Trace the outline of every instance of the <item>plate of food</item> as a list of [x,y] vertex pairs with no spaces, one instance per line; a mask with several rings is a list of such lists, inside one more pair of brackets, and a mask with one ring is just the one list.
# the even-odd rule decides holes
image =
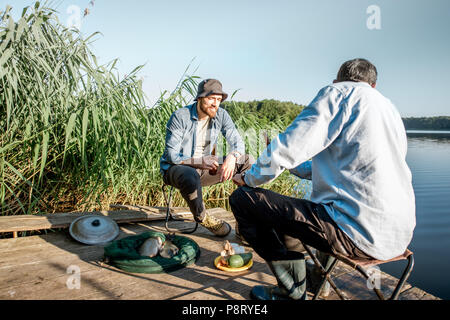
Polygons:
[[220,255],[215,259],[214,264],[218,269],[229,272],[237,272],[244,271],[252,267],[253,264],[252,253],[246,253],[242,254],[236,254],[229,257],[228,261],[224,261]]
[[221,253],[221,255],[215,258],[214,263],[215,267],[221,270],[229,272],[238,272],[246,270],[252,267],[253,263],[252,254],[251,252],[246,252],[243,250],[236,250],[239,249],[244,249],[242,248],[238,248],[232,244],[231,245],[227,240],[224,245],[224,249]]

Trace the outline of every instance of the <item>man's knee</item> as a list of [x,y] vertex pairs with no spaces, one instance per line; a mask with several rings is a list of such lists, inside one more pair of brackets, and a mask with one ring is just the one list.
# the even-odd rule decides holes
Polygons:
[[239,187],[230,195],[229,200],[230,206],[234,206],[239,202],[239,198],[241,198],[241,194],[240,193],[242,192],[241,188],[243,187]]
[[171,170],[166,174],[167,178],[166,179],[169,184],[179,189],[193,192],[195,190],[201,185],[200,181],[200,177],[198,173],[195,169],[189,167],[183,166],[175,166],[169,169]]
[[201,190],[201,184],[199,175],[197,173],[193,174],[185,175],[181,177],[179,182],[180,188],[180,190],[182,190],[189,193],[197,191],[200,187]]
[[240,203],[242,203],[242,201],[248,201],[249,199],[248,193],[252,191],[252,188],[251,188],[247,186],[243,186],[238,188],[230,195],[229,200],[231,206],[240,206]]

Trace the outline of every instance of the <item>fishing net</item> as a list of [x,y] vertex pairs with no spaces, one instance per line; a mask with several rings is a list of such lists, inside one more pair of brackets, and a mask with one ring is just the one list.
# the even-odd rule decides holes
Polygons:
[[164,258],[158,255],[152,258],[139,255],[139,248],[149,237],[160,237],[163,242],[167,239],[164,233],[153,231],[149,231],[138,235],[128,237],[114,241],[109,245],[104,248],[104,255],[111,265],[128,272],[137,273],[161,273],[174,271],[194,263],[200,254],[199,245],[194,241],[186,237],[176,235],[170,240],[177,246],[179,250],[178,254],[171,258]]

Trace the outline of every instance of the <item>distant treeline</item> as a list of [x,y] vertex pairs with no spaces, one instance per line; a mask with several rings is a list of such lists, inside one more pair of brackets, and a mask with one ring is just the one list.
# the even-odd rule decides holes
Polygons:
[[256,117],[261,127],[265,127],[275,123],[282,127],[286,128],[301,112],[305,106],[296,104],[292,102],[283,102],[272,99],[266,99],[266,100],[246,102],[234,102],[236,101],[229,102],[227,101],[223,103],[223,107],[228,111],[233,119],[234,120],[240,116],[238,115],[244,115],[252,117]]
[[[229,112],[232,117],[238,114],[243,115],[241,114],[251,115],[257,118],[260,124],[264,125],[276,122],[281,123],[282,127],[287,127],[301,112],[305,106],[290,102],[284,102],[272,99],[266,100],[246,102],[224,102],[223,107]],[[407,130],[450,130],[450,116],[438,116],[436,117],[407,117],[402,119]]]
[[418,118],[413,117],[403,118],[404,125],[407,130],[450,130],[450,116],[439,116],[437,117],[416,117]]

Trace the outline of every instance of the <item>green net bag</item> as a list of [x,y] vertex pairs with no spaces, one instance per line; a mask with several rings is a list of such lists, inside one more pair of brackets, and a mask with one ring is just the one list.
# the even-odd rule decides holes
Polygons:
[[141,234],[127,237],[119,240],[114,241],[109,245],[104,248],[104,256],[110,264],[124,271],[135,273],[161,273],[174,271],[194,263],[200,254],[199,246],[196,242],[189,238],[183,236],[175,235],[171,240],[179,249],[178,254],[171,258],[164,258],[158,255],[152,258],[139,255],[139,248],[149,237],[160,237],[163,242],[166,240],[166,236],[163,232],[148,231]]

